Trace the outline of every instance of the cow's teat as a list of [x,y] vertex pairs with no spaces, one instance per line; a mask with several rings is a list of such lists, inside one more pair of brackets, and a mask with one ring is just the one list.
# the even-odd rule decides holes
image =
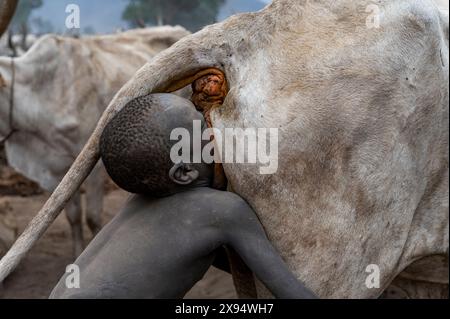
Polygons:
[[193,90],[192,101],[198,110],[202,112],[207,122],[209,127],[213,127],[210,118],[210,112],[214,107],[218,107],[222,105],[228,92],[228,87],[226,79],[224,73],[217,73],[215,74],[208,74],[201,77],[193,82],[192,87]]

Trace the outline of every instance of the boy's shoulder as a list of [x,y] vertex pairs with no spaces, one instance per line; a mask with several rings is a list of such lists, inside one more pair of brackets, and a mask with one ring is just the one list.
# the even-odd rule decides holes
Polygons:
[[249,205],[245,200],[238,195],[232,192],[216,190],[212,188],[198,188],[195,192],[191,192],[190,196],[194,195],[195,199],[199,205],[204,205],[208,206],[209,210],[218,213],[224,217],[229,218],[232,220],[242,217],[250,215],[254,215],[253,209]]
[[253,210],[246,201],[236,194],[231,192],[221,191],[206,187],[200,187],[184,192],[178,193],[165,197],[158,198],[141,195],[134,195],[127,205],[123,213],[132,215],[141,214],[152,216],[164,215],[167,220],[175,217],[180,222],[184,217],[198,226],[213,225],[226,225],[231,230],[238,223],[244,220],[256,220],[256,215]]
[[218,204],[222,203],[225,207],[232,204],[239,205],[247,205],[244,199],[243,199],[238,195],[234,193],[226,191],[217,190],[209,187],[201,187],[193,189],[191,191],[177,194],[175,195],[194,197],[192,198],[207,200],[212,203]]
[[152,197],[144,195],[134,195],[127,205],[131,209],[147,209],[152,207],[155,208],[168,209],[168,207],[175,207],[177,211],[181,208],[185,211],[195,210],[200,217],[199,211],[222,213],[226,216],[232,216],[236,213],[240,213],[248,211],[252,211],[246,201],[236,194],[231,192],[217,190],[207,187],[198,187],[187,191],[178,193],[164,197]]

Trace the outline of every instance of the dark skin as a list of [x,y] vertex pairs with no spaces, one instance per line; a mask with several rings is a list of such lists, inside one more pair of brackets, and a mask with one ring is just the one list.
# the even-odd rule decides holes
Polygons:
[[[184,163],[158,162],[159,158],[170,160],[171,145],[164,137],[169,138],[175,128],[189,128],[193,120],[203,120],[199,113],[192,110],[192,104],[179,98],[168,95],[155,95],[130,102],[112,123],[114,130],[106,129],[102,141],[102,158],[108,171],[112,173],[111,177],[120,180],[121,186],[128,189],[127,181],[145,171],[147,175],[140,177],[148,181],[155,181],[148,190],[159,196],[137,195],[131,198],[124,208],[95,238],[75,263],[80,269],[80,289],[66,289],[66,277],[62,278],[52,293],[51,298],[182,298],[205,274],[211,265],[223,256],[223,247],[228,247],[237,253],[277,298],[314,298],[313,294],[300,283],[289,270],[268,239],[256,215],[244,200],[235,194],[210,188],[214,175],[214,165],[203,163],[188,164]],[[123,179],[121,173],[114,170],[123,166],[125,171],[135,173]],[[146,165],[145,161],[134,161],[141,158],[145,153],[151,161]],[[151,110],[159,109],[160,116],[150,116]],[[121,145],[114,153],[108,146]],[[210,142],[202,140],[202,150]],[[202,121],[202,130],[208,128]],[[191,151],[194,144],[191,139]],[[145,131],[147,135],[139,134]]]
[[51,294],[51,298],[79,298],[84,299],[101,298],[182,298],[205,274],[214,261],[217,254],[224,245],[231,247],[237,252],[258,277],[277,298],[315,298],[314,294],[295,278],[270,242],[255,214],[245,201],[235,194],[216,190],[208,187],[212,181],[212,166],[204,164],[177,164],[170,170],[170,177],[179,187],[172,195],[162,198],[140,195],[132,197],[121,212],[101,231],[77,260],[75,264],[80,267],[81,289],[66,289],[64,275]]

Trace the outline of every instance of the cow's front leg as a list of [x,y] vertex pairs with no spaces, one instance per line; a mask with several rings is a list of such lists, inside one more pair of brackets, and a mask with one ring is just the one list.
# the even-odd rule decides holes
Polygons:
[[73,254],[75,258],[79,256],[82,252],[84,248],[83,236],[82,223],[82,209],[80,192],[76,192],[72,199],[68,203],[65,210],[67,218],[69,222],[71,229],[72,236]]
[[87,179],[84,185],[85,186],[86,206],[86,220],[89,228],[94,236],[101,230],[102,226],[101,216],[103,208],[104,188],[104,183],[105,177],[103,172],[103,168],[101,164],[97,164],[93,171]]

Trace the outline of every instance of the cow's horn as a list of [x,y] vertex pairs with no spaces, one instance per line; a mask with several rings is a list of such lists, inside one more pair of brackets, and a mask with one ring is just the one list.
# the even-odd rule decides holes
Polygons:
[[14,15],[18,2],[18,0],[0,0],[0,37],[1,37],[8,27],[11,20]]
[[[134,77],[119,91],[102,116],[94,132],[81,152],[61,182],[44,205],[12,247],[0,261],[0,284],[11,273],[52,223],[95,166],[99,158],[99,143],[100,137],[107,123],[120,111],[122,107],[135,98],[151,93],[162,93],[175,91],[183,87],[187,84],[203,76],[208,72],[220,72],[219,65],[208,52],[211,47],[218,47],[212,45],[207,48],[202,48],[199,44],[209,42],[202,38],[208,34],[196,34],[186,37],[170,48],[162,53],[138,71]],[[208,39],[214,39],[219,38],[209,34]],[[202,54],[196,54],[196,49],[201,50]]]

